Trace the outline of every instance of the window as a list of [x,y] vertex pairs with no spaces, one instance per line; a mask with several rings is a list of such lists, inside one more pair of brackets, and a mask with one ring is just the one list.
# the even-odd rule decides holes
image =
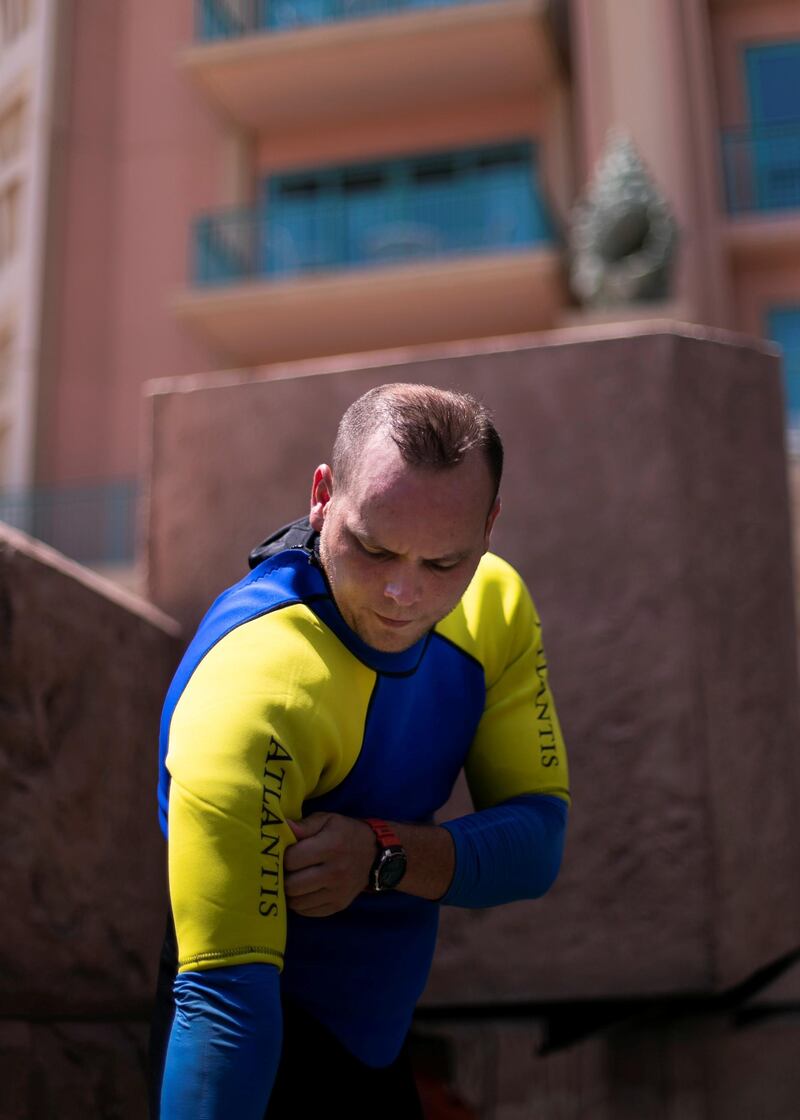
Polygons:
[[25,108],[25,102],[21,98],[7,108],[0,116],[0,168],[18,157],[22,149]]
[[765,210],[800,207],[800,41],[776,43],[749,47],[745,52],[745,69],[751,121],[751,154],[752,194],[755,208]]
[[31,24],[33,12],[33,0],[0,0],[0,40],[4,46],[12,43]]
[[0,266],[4,265],[15,255],[19,242],[19,233],[21,186],[19,182],[13,182],[0,193]]
[[796,452],[800,452],[800,304],[771,308],[767,316],[767,332],[769,337],[780,345],[783,351],[784,386],[787,414],[787,422],[790,433],[790,448]]
[[756,125],[796,124],[800,122],[800,41],[755,46],[745,49],[745,60],[751,119]]

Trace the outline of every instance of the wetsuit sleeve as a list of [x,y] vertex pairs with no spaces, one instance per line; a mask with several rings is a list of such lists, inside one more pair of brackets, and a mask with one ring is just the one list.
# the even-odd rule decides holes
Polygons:
[[484,667],[486,690],[485,707],[464,767],[476,812],[445,824],[454,841],[456,865],[453,881],[441,902],[470,907],[490,906],[543,895],[556,879],[562,857],[569,796],[567,761],[562,734],[551,694],[540,621],[525,585],[514,570],[494,558],[488,585],[467,604],[474,620],[482,614],[477,632],[488,635],[477,649]]
[[440,901],[444,904],[475,908],[495,906],[518,900],[538,898],[547,891],[556,879],[562,858],[568,806],[563,799],[547,795],[527,795],[511,799],[493,807],[443,823],[453,838],[455,850],[455,873],[449,888]]
[[486,697],[484,710],[466,760],[465,773],[476,809],[488,808],[508,799],[528,794],[547,794],[569,803],[569,789],[566,751],[548,680],[548,668],[542,641],[541,623],[525,586],[514,573],[504,592],[500,622],[504,627],[502,635],[486,658]]
[[283,656],[264,659],[263,648],[276,640],[274,627],[250,623],[229,634],[208,653],[192,675],[171,717],[167,763],[171,778],[169,801],[169,884],[177,937],[179,972],[248,963],[268,963],[282,969],[286,932],[286,907],[283,882],[283,852],[295,840],[285,819],[301,817],[303,800],[313,792],[328,761],[322,736],[317,736],[311,699],[292,683],[304,678],[303,668],[292,663],[290,644],[278,642]]
[[175,1016],[171,1030],[162,1086],[160,1115],[166,1120],[196,1120],[200,1115],[208,1120],[262,1120],[271,1093],[281,1049],[282,1031],[278,970],[272,965],[251,964],[225,967],[201,972],[190,971],[178,974],[175,984]]
[[162,1091],[162,1117],[261,1118],[271,1088],[281,1044],[281,1018],[278,981],[287,937],[282,855],[294,839],[286,819],[301,819],[304,800],[338,783],[349,764],[340,736],[366,701],[356,690],[346,697],[348,715],[319,702],[320,682],[327,681],[329,658],[316,652],[306,630],[316,624],[299,606],[259,617],[228,633],[204,655],[183,688],[169,722],[166,764],[170,774],[168,837],[170,891],[178,944],[178,975],[175,982],[176,1015],[170,1036]]

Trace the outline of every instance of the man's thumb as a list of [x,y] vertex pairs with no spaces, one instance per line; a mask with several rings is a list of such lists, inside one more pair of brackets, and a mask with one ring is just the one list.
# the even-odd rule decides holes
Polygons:
[[286,822],[294,834],[295,839],[299,841],[310,837],[318,833],[324,826],[327,820],[327,815],[322,813],[315,813],[302,820],[298,821],[286,818]]

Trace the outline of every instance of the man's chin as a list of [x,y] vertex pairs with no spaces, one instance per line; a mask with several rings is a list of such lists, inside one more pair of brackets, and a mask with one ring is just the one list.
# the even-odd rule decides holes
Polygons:
[[387,653],[400,653],[410,648],[420,640],[427,631],[428,627],[422,627],[417,623],[409,623],[404,626],[393,626],[388,622],[383,621],[380,616],[375,616],[358,629],[359,636],[369,645],[377,651]]

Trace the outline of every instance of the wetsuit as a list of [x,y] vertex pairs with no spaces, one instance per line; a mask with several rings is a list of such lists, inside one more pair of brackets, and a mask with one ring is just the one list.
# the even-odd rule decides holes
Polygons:
[[[442,903],[479,907],[539,895],[549,887],[559,868],[568,795],[566,757],[547,681],[538,618],[523,583],[509,565],[488,553],[456,609],[410,649],[397,653],[376,652],[349,629],[337,609],[313,549],[290,548],[268,557],[214,603],[185,654],[167,696],[162,723],[159,801],[165,833],[168,825],[170,891],[178,941],[177,1016],[167,1064],[166,1087],[172,1118],[189,1114],[215,1076],[241,1087],[244,1069],[250,1070],[254,1117],[262,1115],[280,1045],[280,996],[303,1009],[369,1067],[389,1065],[399,1052],[433,960],[439,904],[399,892],[361,895],[343,911],[326,918],[306,918],[287,910],[283,890],[283,852],[293,837],[285,821],[320,811],[424,823],[445,803],[463,766],[477,812],[447,825],[455,842],[456,872]],[[223,1074],[198,1053],[233,1026],[217,1054],[240,1047],[240,1071]],[[199,1082],[181,1104],[187,1081]],[[249,1020],[245,1040],[236,1032]]]

